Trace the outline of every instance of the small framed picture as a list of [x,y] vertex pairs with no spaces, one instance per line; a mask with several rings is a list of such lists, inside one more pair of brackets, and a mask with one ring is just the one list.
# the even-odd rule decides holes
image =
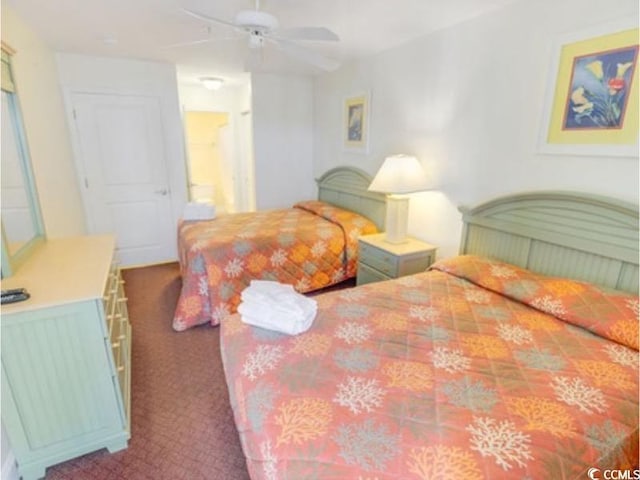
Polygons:
[[344,150],[359,153],[368,153],[368,149],[370,98],[370,93],[362,93],[348,97],[344,100],[343,125],[343,134]]

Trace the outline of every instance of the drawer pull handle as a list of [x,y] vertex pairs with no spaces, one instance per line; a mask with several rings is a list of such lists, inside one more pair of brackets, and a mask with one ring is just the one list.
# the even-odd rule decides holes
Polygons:
[[125,366],[119,366],[117,369],[118,372],[123,372],[125,370]]
[[112,344],[112,349],[114,349],[114,350],[120,347],[120,342],[115,342],[113,343]]

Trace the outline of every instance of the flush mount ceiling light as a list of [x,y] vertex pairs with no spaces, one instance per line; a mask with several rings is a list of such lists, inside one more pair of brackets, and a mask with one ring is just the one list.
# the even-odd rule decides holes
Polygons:
[[201,81],[205,88],[209,89],[210,90],[218,90],[223,85],[224,81],[223,79],[215,77],[201,77],[199,80]]

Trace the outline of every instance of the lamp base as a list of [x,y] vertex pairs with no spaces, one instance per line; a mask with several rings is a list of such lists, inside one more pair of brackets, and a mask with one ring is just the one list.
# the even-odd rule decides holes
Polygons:
[[391,194],[387,196],[387,205],[385,225],[386,231],[385,241],[394,244],[399,244],[407,242],[407,229],[408,217],[409,197],[405,195],[395,195]]

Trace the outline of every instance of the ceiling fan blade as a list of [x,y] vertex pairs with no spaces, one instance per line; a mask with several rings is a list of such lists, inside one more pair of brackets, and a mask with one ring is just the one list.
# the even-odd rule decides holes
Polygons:
[[268,38],[276,44],[281,51],[295,59],[305,62],[326,71],[331,71],[335,70],[340,66],[339,62],[335,60],[307,49],[296,44],[282,39]]
[[191,41],[182,42],[171,44],[162,47],[160,48],[167,49],[176,48],[180,47],[196,45],[205,43],[212,42],[219,39],[213,38],[206,38],[208,39],[203,39]]
[[198,19],[209,22],[217,23],[235,28],[237,28],[237,25],[231,22],[213,17],[208,16],[201,13],[190,10],[191,9],[181,8],[184,12]]
[[323,41],[338,41],[340,40],[337,34],[330,30],[324,27],[300,27],[296,28],[276,29],[271,35],[275,38],[282,38],[290,40]]

